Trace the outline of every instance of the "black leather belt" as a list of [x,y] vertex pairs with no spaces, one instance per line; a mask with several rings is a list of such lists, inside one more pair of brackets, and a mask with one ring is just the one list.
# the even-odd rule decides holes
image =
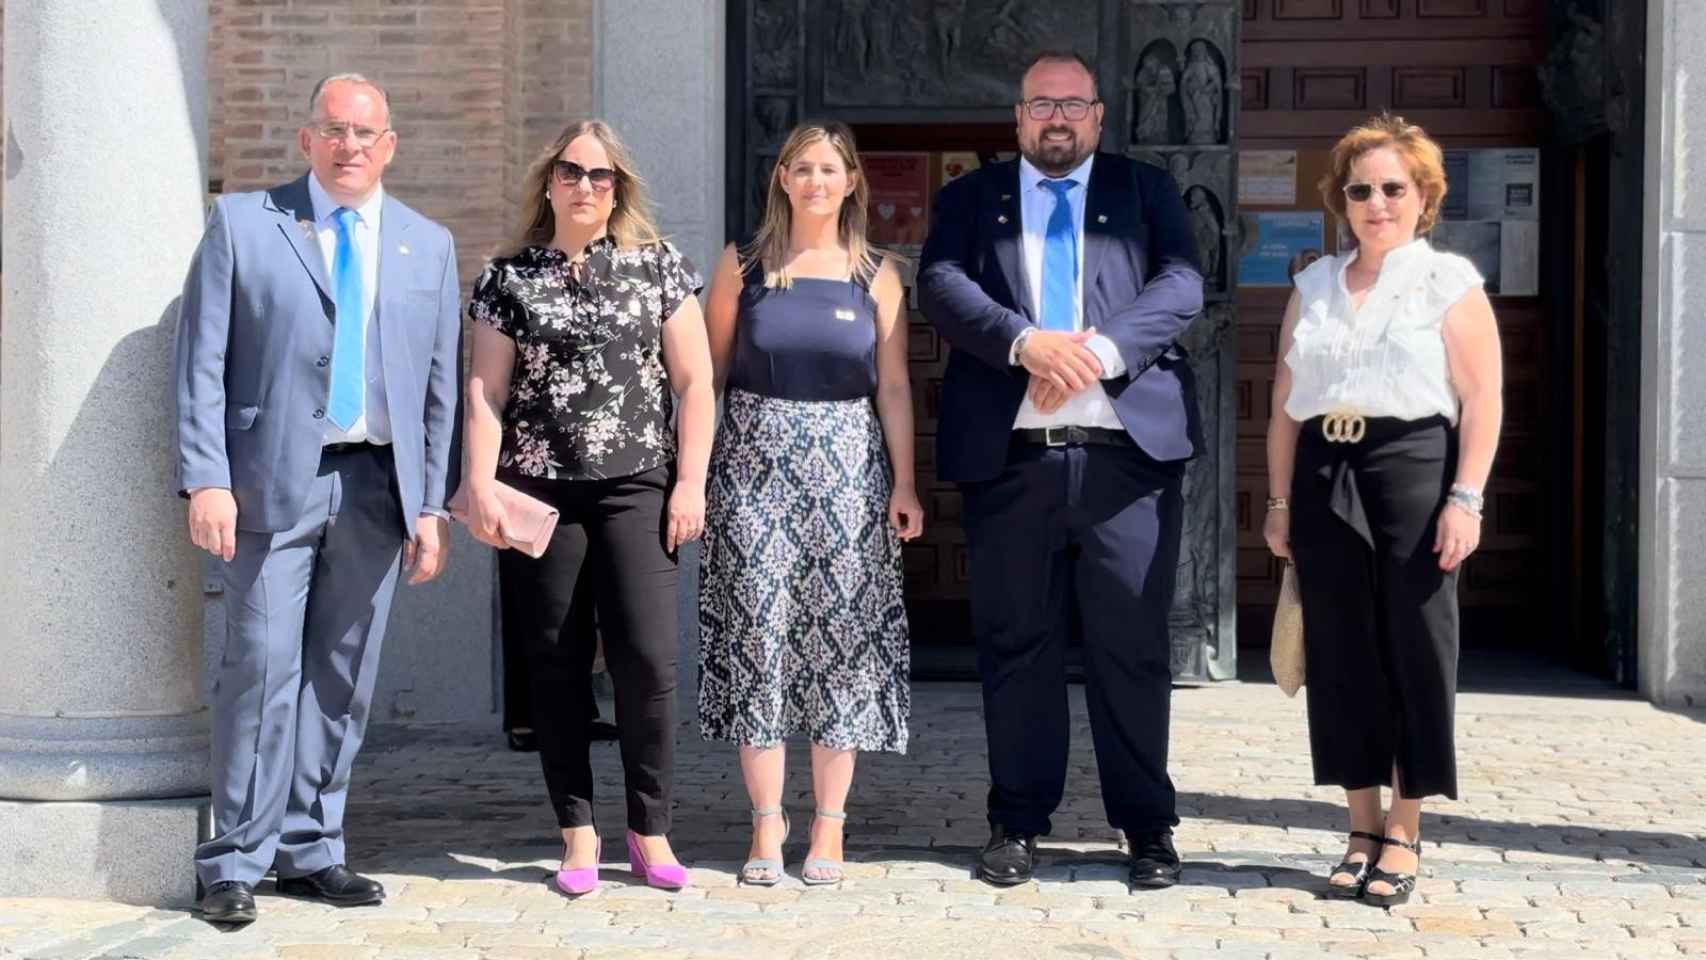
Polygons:
[[341,442],[322,445],[322,456],[347,454],[361,452],[371,452],[386,449],[386,445],[380,445],[363,441],[361,442]]
[[1133,441],[1125,431],[1098,427],[1059,426],[1055,427],[1015,429],[1013,435],[1016,441],[1053,447],[1075,445],[1133,446]]

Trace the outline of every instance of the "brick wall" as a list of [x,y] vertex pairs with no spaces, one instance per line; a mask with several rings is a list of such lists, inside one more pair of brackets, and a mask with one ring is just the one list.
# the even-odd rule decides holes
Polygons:
[[465,283],[510,228],[520,170],[538,147],[541,129],[553,132],[574,111],[585,110],[591,99],[591,0],[213,0],[210,79],[213,122],[211,178],[226,191],[254,189],[299,175],[304,165],[295,143],[313,81],[330,72],[352,70],[368,73],[386,86],[397,116],[399,151],[386,177],[387,190],[455,232]]
[[568,120],[585,115],[592,102],[593,0],[210,0],[209,98],[210,112],[209,184],[224,192],[252,190],[296,177],[306,168],[296,146],[296,133],[307,114],[306,98],[315,80],[333,71],[358,70],[385,84],[398,118],[399,149],[385,180],[389,191],[455,233],[463,282],[467,284],[513,223],[519,179],[533,156]]
[[507,140],[511,154],[511,186],[506,224],[512,224],[519,197],[519,182],[531,161],[550,143],[571,120],[588,117],[592,104],[593,0],[511,0],[517,27],[510,32],[512,47],[507,62],[512,63],[510,96],[515,107],[508,115]]

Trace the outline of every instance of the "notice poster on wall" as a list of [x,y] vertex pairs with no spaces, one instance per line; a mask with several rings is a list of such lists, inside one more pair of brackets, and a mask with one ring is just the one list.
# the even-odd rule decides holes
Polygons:
[[870,189],[868,209],[869,239],[877,244],[899,248],[902,253],[914,254],[926,238],[930,193],[931,154],[923,152],[873,152],[862,154],[861,159]]
[[965,151],[950,151],[939,154],[941,170],[940,181],[943,185],[978,168],[981,164],[977,152]]
[[1444,151],[1448,189],[1440,218],[1429,238],[1434,247],[1467,256],[1484,276],[1487,294],[1507,296],[1535,296],[1539,287],[1539,228],[1540,152],[1536,147]]
[[1246,250],[1239,262],[1239,286],[1288,286],[1295,273],[1322,256],[1324,249],[1324,213],[1320,211],[1265,211],[1246,214],[1243,219],[1249,240]]
[[1238,154],[1238,199],[1241,206],[1292,206],[1297,205],[1298,153],[1291,150],[1249,150]]
[[1539,184],[1539,149],[1493,149],[1468,151],[1467,220],[1538,220]]
[[1486,293],[1501,294],[1502,224],[1495,220],[1480,221],[1439,221],[1428,238],[1431,244],[1437,250],[1455,253],[1468,259],[1484,279]]

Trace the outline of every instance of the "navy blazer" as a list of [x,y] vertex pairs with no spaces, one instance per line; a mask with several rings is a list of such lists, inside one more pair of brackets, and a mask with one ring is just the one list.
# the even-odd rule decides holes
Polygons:
[[[227,487],[234,493],[241,531],[287,530],[298,521],[320,464],[336,309],[322,251],[312,232],[312,205],[306,176],[269,190],[218,196],[188,274],[180,308],[176,348],[178,488]],[[459,373],[461,334],[457,265],[452,236],[443,228],[385,193],[380,223],[378,279],[373,322],[377,323],[404,534],[413,540],[416,519],[422,511],[442,512],[460,474]]]
[[[1203,446],[1194,375],[1178,339],[1203,307],[1202,285],[1193,230],[1175,181],[1161,169],[1110,153],[1096,154],[1086,195],[1082,281],[1083,322],[1114,342],[1127,368],[1123,375],[1101,381],[1123,426],[1139,447],[1156,461],[1183,461],[1199,454]],[[1013,339],[1035,322],[1024,266],[1018,160],[982,167],[945,185],[938,193],[917,281],[921,310],[952,347],[941,389],[938,423],[938,477],[948,481],[971,482],[993,478],[1005,465],[1013,426],[1027,387],[1029,372],[1008,362]]]

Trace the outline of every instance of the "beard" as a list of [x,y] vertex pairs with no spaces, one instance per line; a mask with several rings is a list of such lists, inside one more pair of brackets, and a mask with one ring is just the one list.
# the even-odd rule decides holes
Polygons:
[[[1022,145],[1022,155],[1041,172],[1052,177],[1062,176],[1078,166],[1089,155],[1090,150],[1076,132],[1066,127],[1051,126],[1041,129],[1031,141]],[[1071,139],[1063,140],[1048,140],[1048,134],[1067,133]]]

